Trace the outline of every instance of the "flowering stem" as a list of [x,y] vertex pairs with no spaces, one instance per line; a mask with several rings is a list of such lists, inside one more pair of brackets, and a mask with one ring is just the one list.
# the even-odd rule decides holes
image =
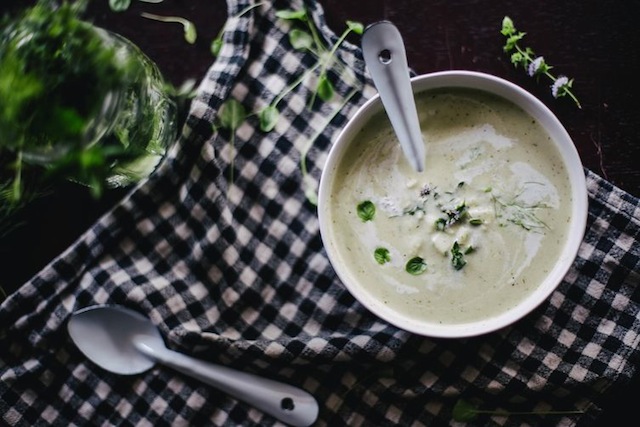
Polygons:
[[[564,93],[570,97],[575,103],[579,109],[583,109],[582,108],[581,104],[577,98],[569,88],[564,88]],[[554,82],[554,83],[558,81],[558,79],[547,71],[545,71],[544,74],[545,75]]]
[[565,76],[555,76],[549,72],[552,67],[545,62],[543,56],[536,56],[531,48],[522,48],[518,43],[524,38],[525,33],[517,31],[512,21],[509,17],[505,16],[503,20],[501,32],[507,39],[503,49],[507,53],[511,53],[511,61],[514,66],[522,65],[523,67],[531,77],[535,76],[544,75],[552,81],[551,89],[552,95],[556,98],[567,95],[574,101],[578,108],[582,108],[580,103],[571,90],[573,79],[570,79]]

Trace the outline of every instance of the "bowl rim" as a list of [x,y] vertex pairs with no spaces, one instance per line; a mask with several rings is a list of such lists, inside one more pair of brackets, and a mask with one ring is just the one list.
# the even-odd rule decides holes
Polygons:
[[457,87],[485,90],[512,102],[534,117],[550,135],[563,159],[571,185],[572,209],[568,235],[559,260],[539,287],[529,294],[516,306],[489,318],[467,323],[441,324],[413,319],[381,303],[360,285],[353,274],[341,262],[337,247],[331,237],[332,230],[330,210],[328,204],[335,169],[342,155],[353,138],[375,113],[383,110],[379,95],[375,95],[364,103],[355,113],[338,135],[331,148],[321,175],[318,196],[318,217],[322,241],[330,262],[340,281],[356,300],[377,317],[403,330],[425,336],[437,338],[460,338],[476,336],[496,331],[514,323],[523,318],[548,299],[562,282],[576,258],[585,233],[588,213],[588,198],[584,168],[573,140],[555,114],[540,100],[519,86],[505,79],[481,72],[461,70],[451,70],[418,75],[410,79],[414,93],[436,88]]

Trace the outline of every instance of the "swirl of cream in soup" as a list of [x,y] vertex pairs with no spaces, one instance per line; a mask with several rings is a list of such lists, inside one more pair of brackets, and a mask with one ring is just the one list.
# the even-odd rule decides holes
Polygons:
[[393,309],[419,319],[450,324],[468,322],[500,314],[515,305],[534,289],[552,266],[562,249],[570,213],[570,186],[567,172],[550,137],[534,119],[509,101],[481,91],[452,88],[433,90],[416,96],[422,130],[427,148],[426,171],[415,172],[406,161],[384,111],[373,117],[351,144],[336,170],[331,199],[332,228],[342,262],[349,264],[369,292]]

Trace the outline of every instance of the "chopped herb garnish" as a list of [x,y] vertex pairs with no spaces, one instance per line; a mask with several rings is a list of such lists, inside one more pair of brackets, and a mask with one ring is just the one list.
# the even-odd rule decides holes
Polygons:
[[467,263],[464,257],[463,253],[460,249],[459,243],[456,240],[453,244],[451,251],[451,262],[453,267],[457,270],[461,270]]
[[500,225],[505,225],[504,221],[512,223],[528,231],[535,229],[548,228],[550,227],[536,215],[536,211],[540,209],[548,208],[548,205],[541,203],[527,203],[519,199],[518,195],[508,200],[492,195],[492,199],[494,203],[494,207],[495,215],[498,220],[503,220]]
[[391,261],[391,259],[390,254],[388,249],[381,247],[379,247],[375,249],[374,253],[374,257],[376,261],[378,264],[383,265],[386,263]]
[[375,217],[376,207],[371,201],[367,200],[360,203],[357,207],[357,213],[360,219],[364,222],[371,221]]
[[423,258],[417,256],[410,259],[406,264],[405,268],[408,273],[414,275],[419,275],[425,272],[427,268],[427,265]]
[[[461,188],[468,184],[464,181],[459,181],[452,191],[438,193],[428,184],[424,185],[418,190],[417,195],[403,210],[393,209],[388,218],[415,215],[421,212],[425,214],[434,208],[441,212],[440,217],[434,220],[434,225],[437,232],[445,232],[446,236],[435,238],[433,243],[438,250],[445,255],[445,262],[450,261],[452,267],[456,270],[462,270],[469,261],[468,255],[476,252],[478,248],[470,244],[462,244],[457,240],[451,243],[451,237],[463,232],[474,235],[479,232],[470,228],[482,226],[486,224],[504,226],[508,223],[513,223],[527,230],[533,230],[547,225],[536,216],[536,209],[549,207],[543,203],[528,203],[524,201],[520,193],[508,199],[494,195],[491,186],[479,190],[485,192],[493,199],[496,222],[492,218],[489,222],[484,218],[471,216],[467,203],[461,197]],[[423,258],[415,256],[406,263],[405,270],[412,275],[419,275],[427,270],[427,264]],[[358,204],[358,215],[364,222],[372,220],[375,214],[376,208],[372,202],[368,200]],[[374,255],[377,262],[382,265],[390,261],[389,251],[385,248],[380,247],[375,250]],[[449,227],[462,227],[454,233],[449,231]],[[382,209],[386,211],[385,205],[387,198],[382,198]],[[413,221],[417,228],[421,227],[422,221]],[[537,182],[528,182],[527,184],[543,185]],[[474,206],[479,201],[474,200]],[[439,195],[443,196],[438,200]]]
[[436,230],[442,231],[456,223],[461,221],[468,216],[467,208],[466,204],[463,202],[452,209],[442,209],[442,212],[447,216],[444,218],[438,218],[435,223]]
[[417,202],[416,203],[413,207],[407,208],[402,211],[402,215],[408,215],[412,216],[419,212],[425,212],[426,210],[425,208],[426,200],[422,200]]
[[[420,212],[425,213],[429,195],[431,196],[432,190],[429,184],[425,184],[425,185],[421,187],[419,191],[418,196],[413,205],[408,207],[404,208],[401,213],[397,213],[389,217],[396,217],[408,215],[412,216]],[[438,193],[434,194],[434,198],[438,195],[436,194]]]
[[419,196],[422,198],[427,197],[430,193],[431,195],[431,188],[429,184],[425,184],[420,190]]

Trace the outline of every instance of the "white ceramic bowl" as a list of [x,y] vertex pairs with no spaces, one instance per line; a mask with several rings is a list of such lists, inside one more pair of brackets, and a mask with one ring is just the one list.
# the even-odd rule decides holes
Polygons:
[[380,98],[375,96],[364,104],[347,124],[338,137],[329,154],[321,179],[319,191],[318,210],[322,239],[331,263],[340,279],[352,295],[369,310],[382,319],[404,330],[426,336],[452,338],[474,336],[498,330],[517,321],[528,314],[548,298],[561,282],[575,259],[585,231],[588,207],[585,177],[582,164],[573,142],[563,126],[551,111],[539,100],[518,86],[498,77],[482,73],[465,71],[445,71],[414,77],[411,82],[415,94],[431,89],[453,87],[479,89],[502,97],[517,105],[539,122],[556,144],[568,172],[572,196],[569,232],[556,264],[551,267],[544,280],[517,305],[497,315],[472,322],[452,324],[421,320],[386,305],[369,291],[366,284],[361,282],[349,264],[345,262],[334,236],[334,221],[330,207],[332,190],[337,166],[342,161],[345,151],[355,137],[375,114],[383,110]]

